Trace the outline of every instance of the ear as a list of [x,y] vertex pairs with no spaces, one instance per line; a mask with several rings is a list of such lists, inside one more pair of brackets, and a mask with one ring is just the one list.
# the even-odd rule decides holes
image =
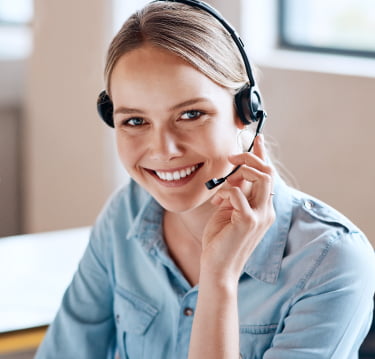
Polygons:
[[234,117],[235,124],[238,129],[242,130],[247,126],[242,122],[244,121],[241,121],[240,117],[236,111]]

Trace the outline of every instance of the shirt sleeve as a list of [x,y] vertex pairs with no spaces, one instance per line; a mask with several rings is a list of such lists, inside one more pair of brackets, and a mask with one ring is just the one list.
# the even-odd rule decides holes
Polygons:
[[115,329],[112,306],[113,298],[110,276],[108,272],[108,264],[111,256],[109,247],[110,235],[105,227],[102,223],[96,225],[92,231],[89,243],[73,279],[63,298],[61,306],[42,343],[37,352],[35,359],[76,359],[109,358],[115,346]]
[[291,299],[288,313],[273,340],[271,348],[265,352],[263,359],[328,359],[353,359],[358,358],[358,350],[371,325],[375,282],[375,259],[373,249],[360,232],[342,234],[331,239],[326,249],[313,266],[308,276],[300,281],[298,293]]

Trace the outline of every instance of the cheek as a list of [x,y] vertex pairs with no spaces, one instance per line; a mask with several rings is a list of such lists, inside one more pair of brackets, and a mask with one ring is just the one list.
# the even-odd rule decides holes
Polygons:
[[140,146],[136,146],[135,141],[129,140],[130,139],[125,139],[121,136],[122,135],[117,133],[116,135],[116,139],[117,151],[121,161],[126,170],[131,170],[132,165],[136,162],[139,155],[137,150],[141,147]]
[[207,149],[208,153],[218,156],[227,158],[228,155],[238,152],[237,129],[232,126],[222,126],[216,128],[207,135],[205,141],[205,145]]

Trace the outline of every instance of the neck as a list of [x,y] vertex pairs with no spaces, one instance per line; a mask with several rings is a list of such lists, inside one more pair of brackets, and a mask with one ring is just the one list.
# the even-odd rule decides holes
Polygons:
[[180,213],[165,211],[164,216],[164,237],[170,256],[181,270],[191,285],[197,284],[199,280],[200,266],[200,259],[202,248],[202,238],[206,223],[211,215],[214,207],[208,201],[208,206],[206,205],[187,212]]
[[201,246],[202,237],[204,232],[205,226],[213,212],[214,208],[212,204],[208,202],[198,207],[186,212],[179,213],[171,212],[167,212],[166,214],[171,220],[175,227],[178,232],[183,232],[189,236],[192,240]]

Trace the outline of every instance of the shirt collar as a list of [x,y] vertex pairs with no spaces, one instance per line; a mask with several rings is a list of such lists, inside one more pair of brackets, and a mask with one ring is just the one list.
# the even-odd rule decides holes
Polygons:
[[[274,192],[273,201],[276,215],[276,219],[250,257],[244,267],[243,272],[256,279],[269,283],[275,283],[279,274],[290,227],[292,216],[292,197],[291,190],[280,177],[276,173],[273,192]],[[165,244],[163,238],[162,222],[163,212],[163,208],[150,196],[136,217],[127,235],[127,239],[133,238],[137,238],[147,252],[154,248],[161,250],[165,250]]]
[[292,218],[292,195],[290,189],[280,177],[277,173],[274,180],[274,191],[273,201],[276,217],[274,222],[258,245],[253,253],[248,260],[244,268],[243,272],[256,279],[269,283],[275,283],[279,274],[287,240]]
[[162,236],[163,236],[162,224],[163,212],[163,208],[155,201],[153,197],[149,196],[149,198],[145,202],[143,206],[135,218],[128,232],[126,239],[131,239],[133,238],[139,240],[144,249],[148,251],[152,248],[161,248],[165,246]]

